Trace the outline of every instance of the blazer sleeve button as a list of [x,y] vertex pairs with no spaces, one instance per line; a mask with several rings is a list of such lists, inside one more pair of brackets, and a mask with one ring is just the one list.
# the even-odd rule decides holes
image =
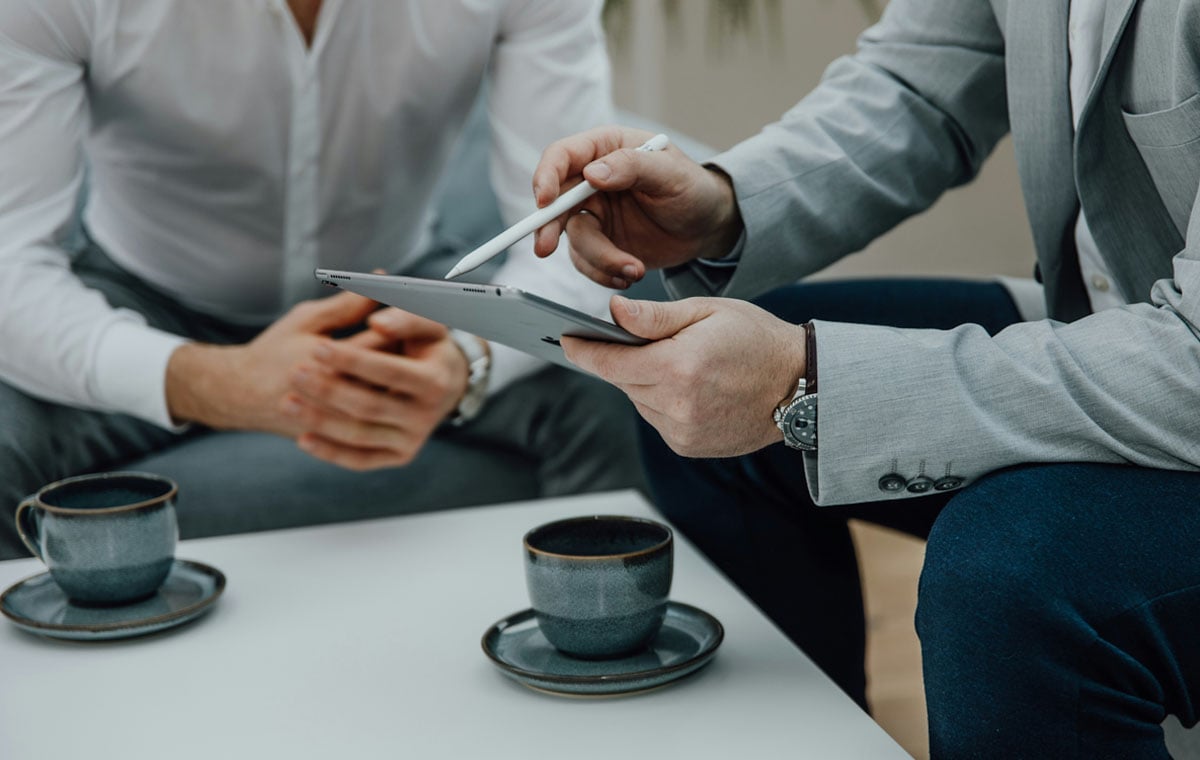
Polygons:
[[907,491],[911,493],[918,494],[927,493],[934,487],[935,483],[931,478],[924,476],[917,476],[907,482]]
[[901,491],[906,487],[906,479],[897,473],[890,473],[880,478],[878,482],[878,489],[884,492],[893,493]]
[[934,484],[934,489],[938,491],[946,491],[956,489],[964,484],[964,478],[953,476],[947,476],[937,480]]

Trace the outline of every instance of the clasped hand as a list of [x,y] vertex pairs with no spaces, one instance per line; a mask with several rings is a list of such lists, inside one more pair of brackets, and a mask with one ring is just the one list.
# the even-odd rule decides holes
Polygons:
[[[299,304],[251,342],[240,346],[185,345],[175,352],[168,367],[168,403],[175,419],[199,422],[214,428],[267,431],[296,439],[298,446],[313,456],[353,470],[366,470],[408,464],[465,393],[468,374],[466,358],[443,325],[394,308],[378,311],[375,302],[350,292]],[[365,318],[368,328],[343,339],[330,338],[331,332],[361,324]]]

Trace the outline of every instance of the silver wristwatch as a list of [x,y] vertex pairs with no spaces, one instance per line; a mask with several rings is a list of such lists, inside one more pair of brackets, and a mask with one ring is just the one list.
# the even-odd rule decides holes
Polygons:
[[807,393],[808,384],[805,378],[800,378],[795,393],[792,398],[781,403],[774,411],[774,421],[783,434],[784,443],[790,448],[806,451],[815,451],[817,447],[817,393]]
[[774,411],[773,419],[783,434],[784,444],[791,448],[804,451],[815,451],[817,446],[817,354],[816,333],[814,325],[810,322],[800,325],[804,332],[806,361],[804,375],[798,380],[797,389],[791,398],[780,403]]
[[454,412],[449,417],[447,421],[454,425],[461,425],[477,416],[483,407],[487,394],[487,390],[490,377],[491,361],[490,356],[481,339],[467,332],[455,329],[450,331],[450,336],[468,360],[469,373],[467,389]]

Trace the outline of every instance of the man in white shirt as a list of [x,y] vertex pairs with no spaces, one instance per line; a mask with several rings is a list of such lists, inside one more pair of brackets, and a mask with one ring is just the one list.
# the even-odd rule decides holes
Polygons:
[[[612,119],[608,73],[597,0],[397,3],[380,0],[223,0],[196,4],[178,0],[14,0],[0,5],[0,362],[0,503],[12,504],[42,484],[71,474],[115,467],[194,440],[201,428],[257,433],[265,451],[237,505],[204,503],[196,492],[230,475],[239,462],[210,460],[205,471],[182,476],[180,512],[185,535],[505,498],[458,456],[472,448],[525,462],[542,494],[629,485],[636,477],[618,406],[592,381],[393,309],[375,312],[375,304],[349,293],[325,298],[311,275],[314,267],[413,271],[444,165],[485,82],[491,139],[490,183],[507,224],[532,210],[528,179],[541,147],[559,136]],[[493,279],[595,311],[604,309],[606,291],[578,277],[569,265],[537,267],[528,241],[516,245]],[[388,470],[364,503],[350,492],[332,500],[311,481],[355,482],[265,438],[264,433],[292,439],[309,455],[349,470]],[[75,211],[86,180],[83,250],[69,251]],[[19,552],[8,518],[0,523],[0,559]],[[419,458],[432,436],[445,445]],[[305,513],[319,492],[321,515]],[[216,523],[204,516],[213,509],[228,510]]]
[[[932,758],[1166,758],[1161,725],[1168,714],[1190,727],[1200,714],[1200,296],[1200,0],[893,0],[853,54],[831,64],[820,85],[777,122],[701,167],[676,151],[636,154],[643,132],[600,128],[548,147],[533,183],[542,206],[558,195],[561,181],[581,174],[606,193],[544,229],[537,250],[549,254],[565,224],[577,267],[600,283],[619,285],[661,268],[677,303],[613,299],[615,321],[651,342],[641,348],[565,339],[567,358],[624,389],[647,422],[646,463],[657,505],[856,700],[865,705],[864,623],[855,550],[845,521],[863,518],[928,538],[917,609]],[[971,179],[1000,137],[1012,133],[1050,319],[1023,320],[1000,285],[946,279],[795,283],[931,205],[946,189]]]

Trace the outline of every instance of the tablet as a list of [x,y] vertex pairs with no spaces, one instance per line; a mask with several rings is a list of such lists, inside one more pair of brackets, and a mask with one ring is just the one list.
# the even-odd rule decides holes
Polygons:
[[318,269],[313,273],[322,284],[351,291],[422,316],[554,363],[574,369],[579,369],[567,361],[561,349],[560,340],[563,335],[630,345],[644,345],[650,341],[633,335],[612,323],[529,293],[506,286]]

